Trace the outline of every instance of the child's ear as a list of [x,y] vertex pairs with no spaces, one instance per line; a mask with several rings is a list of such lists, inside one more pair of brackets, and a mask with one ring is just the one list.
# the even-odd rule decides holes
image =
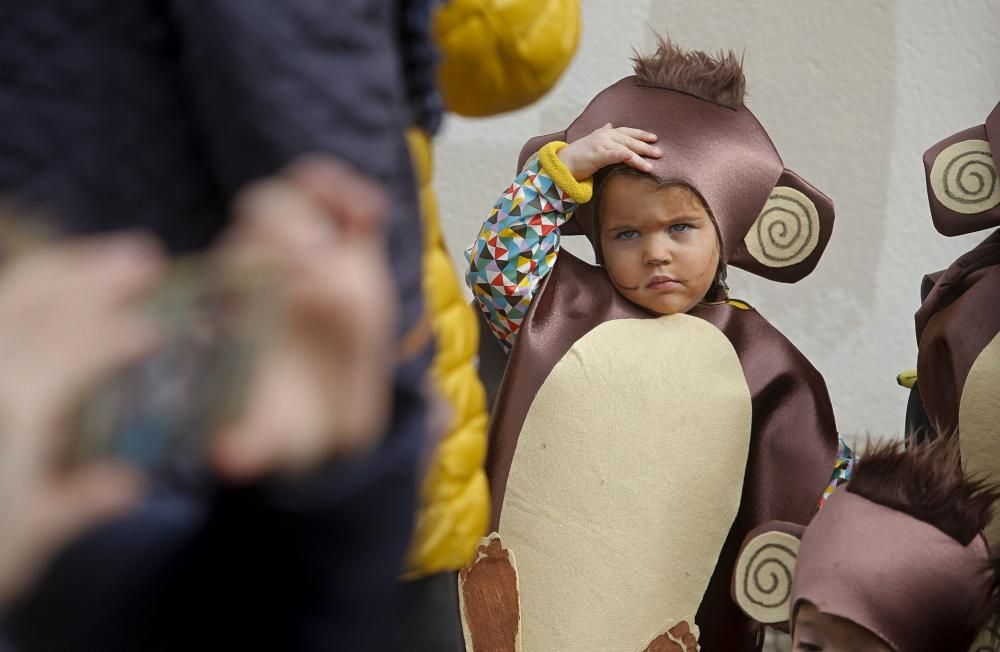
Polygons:
[[[566,142],[567,136],[567,131],[561,131],[530,138],[522,148],[518,160],[518,167],[515,173],[519,173],[529,158],[539,151],[546,144],[553,141],[561,141]],[[579,235],[584,235],[580,227],[580,218],[571,220],[560,226],[560,234],[564,236]]]
[[814,269],[830,238],[834,220],[834,209],[832,200],[792,171],[784,169],[760,214],[736,249],[729,255],[729,263],[757,275],[780,282],[793,283],[802,279]]
[[736,562],[732,583],[732,593],[734,601],[752,619],[763,624],[774,625],[787,622],[789,618],[792,579],[795,569],[801,536],[805,526],[783,521],[772,521],[752,530],[746,537]]
[[997,172],[999,154],[991,148],[990,135],[1000,136],[1000,104],[987,119],[986,124],[967,129],[941,141],[926,151],[923,156],[930,207],[935,228],[945,236],[955,236],[1000,225],[1000,183]]

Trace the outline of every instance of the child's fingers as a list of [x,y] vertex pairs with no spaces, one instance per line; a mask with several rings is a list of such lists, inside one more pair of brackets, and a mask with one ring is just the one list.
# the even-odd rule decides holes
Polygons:
[[619,143],[614,143],[603,151],[602,158],[597,165],[597,169],[610,165],[618,163],[623,163],[644,172],[652,172],[652,165],[638,154],[634,152],[627,147]]
[[628,165],[641,171],[649,173],[652,172],[653,168],[652,164],[643,158],[638,154],[627,149],[624,150],[628,152],[628,156],[624,158],[623,162]]
[[645,142],[655,142],[657,138],[656,134],[639,129],[626,127],[620,127],[615,130],[616,132]]
[[616,142],[626,147],[632,151],[641,155],[656,158],[660,157],[662,153],[659,148],[630,136],[618,132],[613,137]]

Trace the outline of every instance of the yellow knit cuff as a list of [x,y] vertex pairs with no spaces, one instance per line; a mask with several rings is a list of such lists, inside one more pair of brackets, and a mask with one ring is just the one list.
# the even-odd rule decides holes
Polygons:
[[576,180],[571,172],[556,154],[568,144],[561,141],[553,141],[542,147],[538,155],[543,171],[574,201],[578,204],[586,203],[591,199],[593,191],[593,179],[589,178],[582,181]]

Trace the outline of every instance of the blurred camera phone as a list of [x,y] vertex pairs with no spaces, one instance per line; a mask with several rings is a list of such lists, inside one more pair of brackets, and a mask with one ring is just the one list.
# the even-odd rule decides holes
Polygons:
[[174,263],[163,282],[149,300],[147,308],[161,329],[161,347],[151,356],[130,367],[99,387],[81,409],[75,455],[77,460],[112,455],[147,470],[153,469],[171,461],[196,462],[202,459],[215,433],[238,415],[247,394],[250,377],[274,320],[274,286],[264,269],[234,271],[221,269],[209,260],[195,257]]

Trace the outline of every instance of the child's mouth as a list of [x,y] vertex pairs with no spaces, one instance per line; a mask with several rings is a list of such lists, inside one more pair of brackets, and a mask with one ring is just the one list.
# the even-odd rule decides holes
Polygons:
[[664,290],[671,289],[679,285],[679,281],[666,276],[655,276],[647,285],[647,289],[658,290]]

